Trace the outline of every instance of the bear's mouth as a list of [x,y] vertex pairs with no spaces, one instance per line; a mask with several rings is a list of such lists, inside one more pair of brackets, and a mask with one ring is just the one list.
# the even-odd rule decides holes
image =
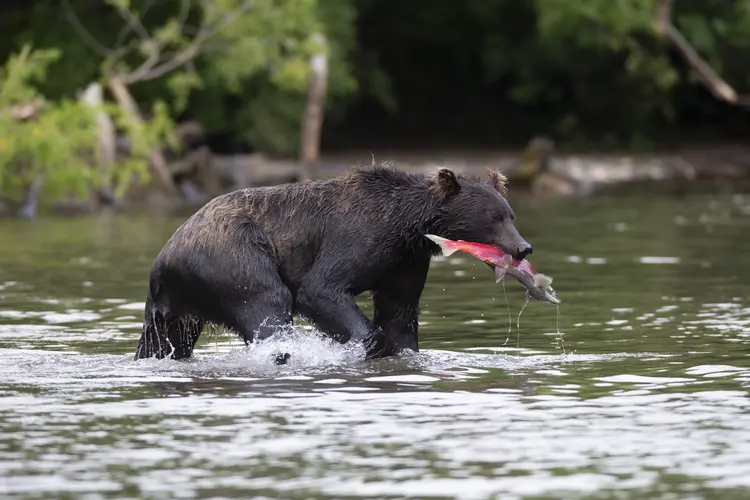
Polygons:
[[501,251],[506,254],[510,255],[514,260],[518,261],[522,261],[526,259],[531,253],[531,251],[525,250],[517,250],[519,249],[512,250],[508,248],[501,245],[496,244],[492,246],[494,246]]
[[509,249],[503,246],[503,245],[496,244],[492,246],[494,246],[499,250],[505,254],[507,254],[511,256],[514,260],[522,260],[517,257],[517,252],[512,251]]

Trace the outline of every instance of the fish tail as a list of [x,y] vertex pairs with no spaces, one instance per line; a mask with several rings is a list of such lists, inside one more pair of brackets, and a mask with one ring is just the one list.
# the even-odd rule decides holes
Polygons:
[[426,234],[425,236],[432,241],[438,245],[441,249],[442,255],[446,257],[451,255],[457,251],[458,249],[451,240],[434,235],[430,234]]

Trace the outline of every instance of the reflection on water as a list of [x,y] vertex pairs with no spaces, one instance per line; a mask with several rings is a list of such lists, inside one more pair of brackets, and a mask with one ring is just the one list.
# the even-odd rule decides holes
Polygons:
[[[486,266],[462,255],[435,259],[422,302],[420,352],[364,364],[359,350],[329,342],[302,325],[250,348],[221,331],[205,331],[194,359],[183,362],[132,359],[140,328],[146,282],[152,259],[181,220],[129,217],[28,222],[4,221],[0,228],[0,492],[3,498],[405,498],[747,498],[750,485],[750,302],[744,277],[750,272],[750,197],[711,198],[696,195],[677,200],[627,197],[536,206],[523,200],[515,202],[522,234],[535,245],[534,265],[555,278],[555,287],[562,298],[560,325],[566,352],[560,346],[555,306],[532,301],[515,324],[524,300],[521,286],[508,281],[507,300]],[[273,365],[273,355],[282,349],[293,354],[288,366]]]

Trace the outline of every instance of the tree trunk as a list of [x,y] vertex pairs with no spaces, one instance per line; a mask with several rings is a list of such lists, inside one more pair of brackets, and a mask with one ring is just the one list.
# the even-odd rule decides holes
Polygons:
[[[143,124],[143,119],[137,104],[132,97],[126,85],[117,77],[112,77],[108,79],[108,86],[119,105],[128,116],[139,126]],[[161,188],[168,194],[173,195],[177,193],[173,180],[168,168],[167,163],[161,151],[157,148],[153,148],[149,153],[149,157],[151,168],[155,175]]]
[[[313,56],[310,63],[311,67],[311,78],[308,93],[307,103],[303,119],[300,148],[301,156],[301,179],[306,180],[313,180],[315,176],[315,169],[319,154],[320,137],[324,113],[323,109],[326,93],[328,66],[328,57],[326,53],[320,53]],[[322,35],[318,34],[318,38],[324,41]]]
[[[102,110],[98,110],[95,115],[99,131],[99,160],[105,168],[111,167],[115,161],[115,128],[113,123],[109,116]],[[96,108],[103,105],[103,90],[101,85],[97,82],[91,82],[84,91],[81,97],[81,101],[86,105],[92,108]]]
[[[113,121],[102,109],[95,112],[99,135],[99,148],[97,160],[102,187],[98,190],[92,187],[93,193],[101,198],[111,202],[116,202],[111,183],[111,171],[116,159],[116,138],[115,127]],[[86,88],[80,98],[82,103],[92,108],[96,108],[102,106],[104,101],[103,96],[103,89],[101,84],[97,82],[92,82]]]

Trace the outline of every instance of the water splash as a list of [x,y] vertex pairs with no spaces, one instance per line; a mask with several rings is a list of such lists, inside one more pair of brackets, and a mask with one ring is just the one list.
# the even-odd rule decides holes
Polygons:
[[[302,371],[324,371],[364,362],[364,348],[358,344],[341,344],[327,337],[314,328],[297,325],[279,328],[275,334],[263,340],[254,342],[246,346],[238,340],[231,342],[214,342],[195,351],[195,362],[191,365],[198,371],[241,373],[247,375],[265,376],[292,373]],[[278,354],[288,353],[290,357],[285,365],[276,365],[275,360]]]

